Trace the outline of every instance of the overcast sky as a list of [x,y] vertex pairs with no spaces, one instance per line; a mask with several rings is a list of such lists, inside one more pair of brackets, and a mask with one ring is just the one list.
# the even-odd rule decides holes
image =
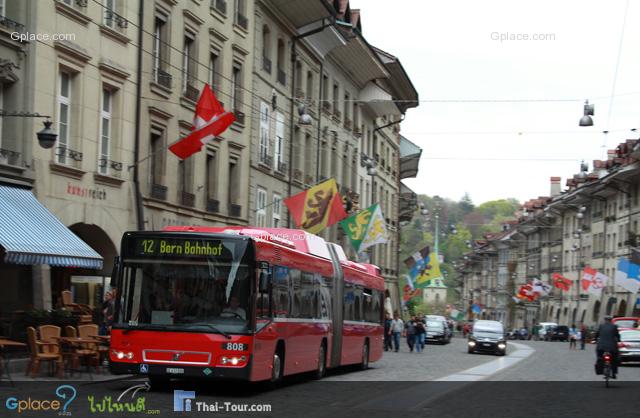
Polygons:
[[[458,199],[467,191],[476,204],[489,200],[512,197],[522,201],[549,193],[549,176],[561,176],[563,187],[567,178],[578,172],[581,158],[589,162],[604,157],[605,147],[612,148],[626,139],[639,137],[629,129],[640,128],[640,26],[640,2],[629,2],[611,115],[609,111],[626,4],[626,0],[565,0],[561,1],[467,0],[441,1],[423,0],[351,0],[351,8],[361,8],[363,33],[370,43],[399,57],[419,93],[420,107],[408,111],[401,133],[424,149],[418,178],[404,180],[415,192]],[[510,100],[514,99],[566,100],[520,103],[428,103],[434,100]],[[585,98],[595,104],[594,126],[586,128],[578,126]],[[493,40],[506,33],[521,36],[546,35],[547,40]]]

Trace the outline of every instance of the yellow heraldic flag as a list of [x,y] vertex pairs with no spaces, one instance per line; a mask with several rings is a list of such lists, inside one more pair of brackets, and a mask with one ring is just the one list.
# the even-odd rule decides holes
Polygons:
[[415,284],[416,287],[423,287],[427,285],[431,280],[438,278],[442,278],[442,276],[439,265],[438,259],[435,253],[431,253],[428,260],[425,265],[425,267],[421,274],[416,277]]
[[317,234],[325,228],[334,224],[345,218],[347,214],[344,209],[342,201],[338,191],[336,181],[332,178],[284,200],[285,205],[287,206],[298,227],[305,230],[310,233]]

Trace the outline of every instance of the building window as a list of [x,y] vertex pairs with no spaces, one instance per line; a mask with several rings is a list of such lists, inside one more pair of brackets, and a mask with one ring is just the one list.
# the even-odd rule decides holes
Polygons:
[[277,171],[284,172],[284,157],[283,153],[284,141],[284,115],[279,112],[276,113],[275,136],[275,148],[274,153],[275,167]]
[[64,72],[60,72],[59,79],[58,112],[58,152],[56,152],[57,163],[63,164],[67,164],[66,150],[69,145],[70,134],[71,94],[71,88],[72,76],[68,73]]
[[236,62],[233,67],[232,74],[231,99],[233,111],[237,113],[241,107],[242,85],[242,68],[241,64]]
[[184,37],[182,70],[182,91],[183,95],[192,100],[197,100],[197,95],[198,91],[194,88],[195,80],[196,59],[195,52],[195,38],[190,34]]
[[244,29],[248,29],[248,20],[246,16],[246,7],[245,0],[236,0],[235,21],[236,24]]
[[5,0],[0,0],[0,16],[5,17],[6,15],[6,11]]
[[214,92],[219,92],[219,85],[218,87],[219,79],[219,61],[220,61],[218,52],[211,52],[209,58],[209,71],[208,80],[211,87]]
[[271,35],[269,27],[264,24],[262,34],[263,49],[262,60],[262,67],[267,73],[271,74]]
[[307,71],[306,84],[306,97],[309,102],[313,96],[313,72],[311,71]]
[[270,122],[269,115],[270,109],[268,104],[264,102],[261,102],[260,111],[260,124],[259,161],[262,163],[268,163],[269,138],[270,126]]
[[206,170],[206,182],[207,200],[212,200],[216,199],[217,194],[217,190],[216,188],[219,177],[217,171],[217,153],[214,151],[210,151],[207,153]]
[[154,28],[153,51],[153,74],[155,82],[167,88],[171,88],[171,76],[164,70],[165,68],[168,55],[166,50],[168,31],[168,16],[158,13],[157,12],[155,19]]
[[150,158],[151,156],[150,169],[151,185],[163,185],[164,169],[164,137],[163,133],[153,132],[152,131],[150,141]]
[[104,0],[104,19],[103,24],[109,27],[113,27],[114,25],[116,9],[116,0]]
[[317,150],[312,149],[314,142],[310,133],[305,133],[305,152],[304,156],[305,170],[305,183],[313,183],[313,181],[307,181],[307,177],[312,179],[315,175],[314,170],[315,163],[314,158]]
[[[229,203],[232,207],[230,209],[235,206],[238,200],[238,194],[240,190],[240,178],[239,157],[231,157],[229,163],[229,177],[228,188],[227,192],[229,197]],[[241,213],[237,213],[237,217],[239,217]],[[231,215],[231,209],[230,212]]]
[[277,80],[281,85],[286,85],[285,61],[285,45],[283,39],[279,38],[277,42]]
[[339,111],[339,85],[336,83],[334,83],[333,88],[333,97],[332,95],[333,101],[333,113],[338,115]]
[[100,143],[99,172],[106,175],[109,174],[110,153],[112,130],[112,111],[113,93],[107,89],[103,89],[101,116],[101,132]]
[[272,216],[273,220],[272,225],[275,229],[276,228],[281,226],[281,207],[282,197],[278,194],[274,193],[272,199]]
[[261,227],[266,227],[266,219],[267,191],[261,188],[257,188],[256,209],[256,226]]

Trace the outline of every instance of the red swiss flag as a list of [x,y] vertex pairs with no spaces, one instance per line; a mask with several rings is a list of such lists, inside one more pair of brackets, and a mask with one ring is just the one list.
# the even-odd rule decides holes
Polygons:
[[225,111],[215,96],[208,84],[205,84],[197,104],[191,133],[185,137],[170,145],[169,148],[177,157],[184,160],[193,154],[200,151],[203,145],[223,132],[235,121],[235,117],[233,113]]

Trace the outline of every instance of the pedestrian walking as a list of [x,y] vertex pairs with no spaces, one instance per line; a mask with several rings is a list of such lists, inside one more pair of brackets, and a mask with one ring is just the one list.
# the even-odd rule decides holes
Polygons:
[[417,317],[413,316],[406,322],[405,326],[405,330],[406,340],[410,350],[410,352],[413,352],[415,343],[416,343],[415,327],[416,323],[416,318]]
[[421,352],[424,350],[425,342],[426,330],[426,326],[424,320],[421,315],[417,320],[415,324],[415,328],[416,352]]
[[392,349],[392,338],[391,325],[392,321],[391,316],[387,313],[386,315],[385,313],[384,330],[384,351],[388,351]]
[[580,333],[580,349],[583,350],[585,349],[585,344],[587,336],[587,331],[585,326],[583,322],[581,322]]
[[399,313],[396,312],[393,319],[391,323],[391,331],[393,339],[394,347],[394,351],[399,352],[401,335],[404,329],[404,324],[403,320],[399,318]]
[[110,292],[106,292],[104,300],[101,308],[102,318],[99,331],[99,335],[106,335],[110,334],[112,325],[115,306],[115,301],[117,289],[113,288]]
[[574,323],[572,325],[569,330],[569,339],[570,343],[569,345],[569,349],[578,349],[576,348],[577,336],[578,332]]

